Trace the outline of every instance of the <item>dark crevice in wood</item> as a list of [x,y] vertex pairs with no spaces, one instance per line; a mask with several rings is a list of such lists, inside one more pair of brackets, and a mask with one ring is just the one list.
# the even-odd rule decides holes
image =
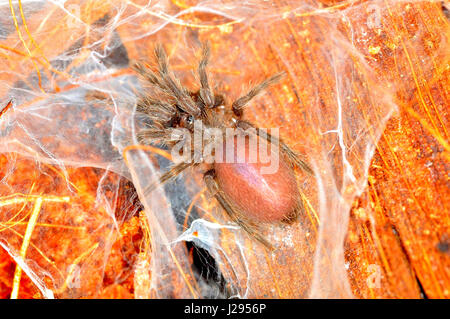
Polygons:
[[429,299],[429,298],[426,293],[421,283],[419,278],[415,274],[415,279],[420,290],[421,297],[424,299]]
[[418,287],[420,294],[423,299],[429,299],[418,277],[411,260],[408,252],[405,246],[404,245],[403,241],[400,236],[399,232],[395,226],[395,225],[390,222],[393,232],[397,240],[406,259],[410,267],[412,274],[413,275]]

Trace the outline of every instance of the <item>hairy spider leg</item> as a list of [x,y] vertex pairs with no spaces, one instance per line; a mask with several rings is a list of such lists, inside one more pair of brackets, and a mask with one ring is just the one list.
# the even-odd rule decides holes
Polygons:
[[209,84],[206,69],[207,65],[209,61],[210,53],[210,46],[208,42],[204,42],[202,49],[202,57],[199,63],[198,68],[198,72],[200,77],[200,81],[201,87],[199,93],[200,97],[206,108],[213,108],[215,105],[214,96]]
[[161,175],[158,180],[152,183],[147,187],[144,190],[144,196],[146,196],[156,189],[158,186],[162,185],[167,182],[174,179],[185,170],[190,167],[192,167],[196,165],[195,163],[180,163],[173,166],[166,172]]
[[171,73],[169,70],[169,66],[167,54],[161,44],[155,46],[155,54],[159,72],[161,82],[163,83],[165,88],[171,93],[178,103],[180,108],[184,111],[194,116],[199,116],[202,110],[195,104],[190,95],[188,91],[182,87],[178,79],[172,77]]
[[243,113],[243,109],[247,103],[264,90],[271,85],[276,83],[280,81],[285,74],[285,72],[280,72],[267,79],[257,85],[251,89],[243,96],[239,98],[232,103],[232,109],[235,115],[241,117]]
[[250,128],[256,128],[256,134],[260,137],[271,143],[274,142],[281,146],[280,147],[282,151],[286,155],[292,166],[296,166],[311,175],[314,175],[313,171],[309,165],[295,152],[286,144],[282,140],[275,137],[265,131],[259,129],[251,123],[247,121],[241,120],[236,121],[236,127],[246,130]]

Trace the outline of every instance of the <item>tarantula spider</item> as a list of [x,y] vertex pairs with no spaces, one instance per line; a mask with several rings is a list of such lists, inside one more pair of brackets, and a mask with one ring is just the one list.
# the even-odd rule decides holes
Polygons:
[[[198,130],[205,131],[209,128],[216,128],[225,139],[215,139],[212,143],[217,143],[214,153],[230,154],[231,161],[214,160],[208,164],[203,157],[194,155],[195,151],[186,151],[194,154],[193,159],[176,164],[168,171],[161,176],[159,182],[149,186],[146,192],[151,191],[159,185],[172,179],[188,168],[202,164],[207,166],[204,176],[205,183],[209,191],[217,200],[230,218],[239,225],[250,235],[268,247],[272,246],[260,233],[259,224],[279,222],[291,223],[297,218],[302,207],[294,171],[296,166],[311,174],[312,172],[308,165],[285,144],[280,140],[263,130],[258,129],[249,122],[242,119],[244,108],[249,101],[269,86],[279,81],[285,73],[278,73],[252,88],[248,93],[234,101],[229,108],[225,107],[226,101],[224,97],[211,89],[206,70],[210,54],[209,44],[203,44],[202,56],[197,68],[200,80],[199,91],[191,92],[184,88],[169,69],[168,57],[161,45],[156,46],[155,53],[157,67],[155,71],[141,63],[135,63],[134,68],[140,75],[144,82],[151,85],[154,90],[145,90],[136,104],[136,111],[143,114],[149,119],[147,127],[138,132],[137,137],[140,144],[163,144],[173,149],[177,143],[193,143],[174,133],[177,129],[183,129],[193,136]],[[249,154],[253,149],[250,139],[257,140],[259,146],[265,142],[272,146],[270,152],[280,154],[276,171],[264,174],[259,170],[265,165],[258,155],[252,162]],[[238,160],[239,151],[234,141],[244,135],[243,149],[246,154]],[[236,129],[234,135],[226,135],[229,129]],[[200,129],[194,124],[201,121]]]

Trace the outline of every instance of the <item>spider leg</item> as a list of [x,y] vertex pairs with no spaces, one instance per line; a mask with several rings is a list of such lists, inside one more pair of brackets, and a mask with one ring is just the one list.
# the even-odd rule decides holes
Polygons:
[[280,80],[285,74],[283,71],[272,76],[254,87],[247,92],[247,94],[241,97],[234,101],[232,105],[232,109],[235,115],[240,116],[242,116],[242,111],[245,105],[252,99],[264,90],[271,85],[276,83],[280,81]]
[[274,248],[265,237],[261,235],[255,225],[253,225],[244,219],[239,211],[227,198],[225,194],[221,191],[219,186],[215,179],[215,174],[214,170],[208,170],[204,175],[204,180],[208,190],[217,200],[230,218],[244,230],[249,235],[257,240],[269,249],[273,250]]
[[155,190],[158,186],[163,184],[169,181],[174,179],[181,173],[186,169],[193,166],[195,164],[193,163],[179,163],[171,168],[171,169],[160,176],[159,180],[151,184],[147,187],[145,188],[143,192],[144,196],[148,195],[150,193]]
[[135,61],[132,66],[133,70],[137,72],[139,74],[146,80],[152,84],[158,87],[162,90],[165,91],[166,89],[165,85],[155,72],[154,72],[145,64],[141,62]]
[[199,116],[202,110],[195,104],[187,90],[183,88],[177,79],[173,78],[169,70],[169,66],[167,54],[161,44],[158,44],[155,49],[155,56],[157,61],[160,78],[160,82],[163,84],[165,89],[172,94],[177,103],[182,110],[190,114],[195,116]]
[[183,135],[177,134],[177,132],[171,128],[159,129],[161,128],[150,128],[146,129],[143,129],[137,133],[136,137],[139,144],[146,145],[150,145],[156,143],[164,145],[172,145],[179,142],[183,140]]
[[142,114],[146,115],[154,121],[162,124],[168,122],[173,118],[176,113],[176,107],[169,103],[146,96],[141,96],[138,100],[136,104],[136,111]]
[[238,120],[236,124],[237,127],[246,130],[249,128],[256,128],[257,135],[262,138],[263,138],[270,143],[274,143],[279,145],[284,154],[286,154],[291,164],[296,166],[300,168],[304,171],[313,176],[313,171],[309,165],[295,152],[280,139],[277,138],[268,133],[257,128],[252,124],[246,121]]
[[200,93],[200,97],[207,108],[213,108],[215,105],[214,96],[210,87],[208,80],[206,69],[209,60],[210,54],[210,47],[208,42],[205,42],[202,48],[202,57],[199,63],[198,70],[200,78],[200,82],[201,86],[199,93]]

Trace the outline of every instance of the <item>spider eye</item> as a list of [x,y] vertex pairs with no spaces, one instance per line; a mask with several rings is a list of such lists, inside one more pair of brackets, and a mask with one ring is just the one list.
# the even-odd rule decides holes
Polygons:
[[188,115],[190,116],[187,116],[186,120],[186,124],[190,126],[191,125],[193,125],[194,121],[194,117],[192,115]]
[[193,126],[194,122],[194,116],[185,114],[187,115],[185,115],[181,116],[181,120],[180,123],[182,127],[191,128]]

